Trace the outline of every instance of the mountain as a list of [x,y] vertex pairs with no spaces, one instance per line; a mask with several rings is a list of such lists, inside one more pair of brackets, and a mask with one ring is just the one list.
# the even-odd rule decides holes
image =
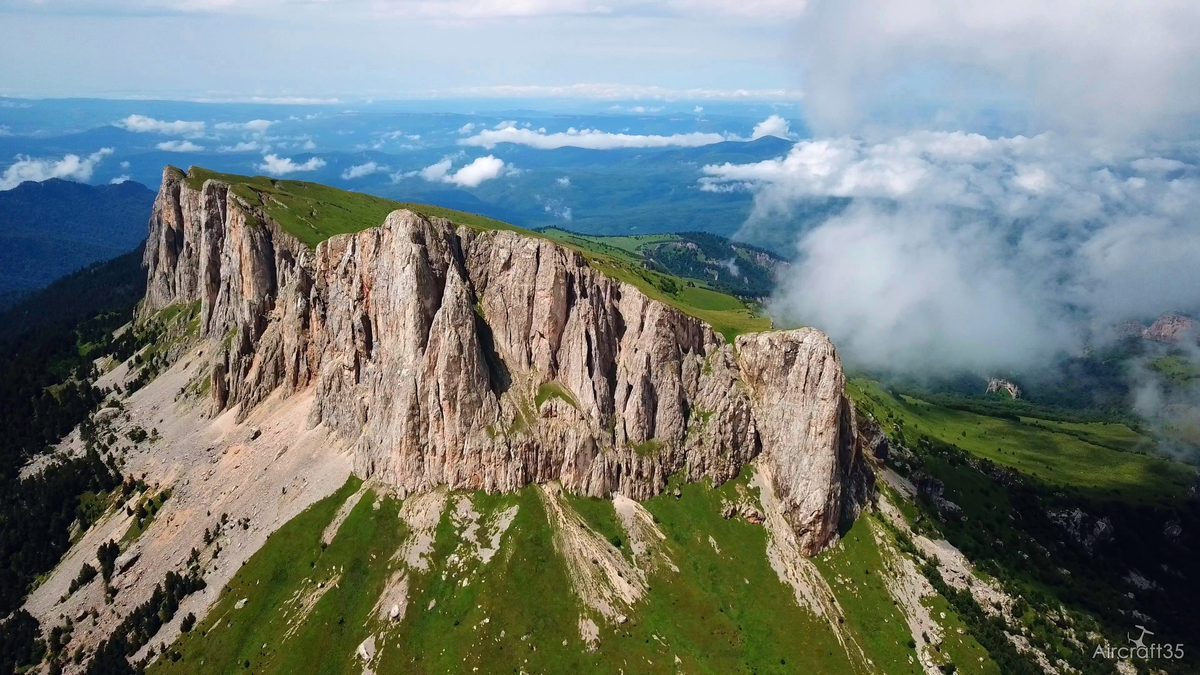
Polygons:
[[655,271],[741,298],[761,299],[773,292],[778,274],[791,263],[758,247],[704,232],[619,236],[604,236],[584,235],[557,228],[547,228],[541,232],[557,241],[622,259]]
[[135,248],[146,237],[142,224],[148,218],[155,194],[143,185],[131,182],[96,186],[56,179],[40,182],[27,181],[10,190],[0,192],[0,306],[10,304],[23,295],[48,284],[57,278],[93,263],[114,258]]
[[[32,452],[4,503],[38,504],[50,524],[34,559],[19,546],[24,518],[0,517],[5,573],[21,607],[0,624],[2,666],[71,673],[513,672],[1115,673],[1146,666],[1147,660],[1096,658],[1097,648],[1123,645],[1135,619],[1165,640],[1190,641],[1197,590],[1188,568],[1200,529],[1194,468],[1142,452],[1154,439],[1119,424],[1040,419],[1035,408],[1004,417],[952,409],[845,376],[835,347],[816,329],[775,330],[740,298],[645,263],[658,245],[692,241],[687,234],[658,242],[529,231],[478,215],[386,200],[316,184],[167,168],[148,224],[145,295],[129,325],[54,347],[95,363],[46,380],[43,387],[86,392],[54,427],[68,433],[48,452]],[[1197,672],[1192,658],[1167,664],[1168,672]],[[55,411],[54,396],[35,399]]]

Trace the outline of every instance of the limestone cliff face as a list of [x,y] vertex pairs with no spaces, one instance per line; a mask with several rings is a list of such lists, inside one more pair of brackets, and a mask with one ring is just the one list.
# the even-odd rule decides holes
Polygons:
[[723,483],[758,455],[771,464],[776,489],[806,550],[814,553],[836,536],[838,523],[857,515],[874,480],[862,457],[837,353],[826,336],[810,328],[741,336],[736,350],[705,324],[591,268],[580,254],[549,241],[506,231],[480,232],[402,210],[391,213],[380,227],[334,237],[310,250],[216,180],[192,190],[176,170],[168,169],[151,220],[145,259],[149,277],[144,312],[199,300],[202,332],[218,346],[211,386],[213,412],[235,407],[243,415],[277,389],[283,396],[314,387],[310,424],[325,424],[356,445],[355,471],[413,493],[442,484],[461,489],[515,490],[531,482],[559,480],[568,491],[596,496],[617,492],[639,500],[660,493],[672,473]]

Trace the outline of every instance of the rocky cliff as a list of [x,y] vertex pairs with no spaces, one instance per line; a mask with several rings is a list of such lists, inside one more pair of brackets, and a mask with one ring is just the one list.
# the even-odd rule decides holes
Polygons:
[[214,344],[209,411],[236,409],[241,416],[275,392],[284,397],[313,388],[309,425],[326,425],[355,446],[355,471],[410,494],[444,484],[452,488],[509,491],[532,482],[559,481],[569,491],[596,496],[618,493],[640,500],[662,491],[669,476],[682,470],[689,480],[726,481],[760,454],[805,552],[814,553],[834,538],[840,523],[857,515],[874,479],[863,458],[837,352],[826,336],[810,328],[740,336],[732,346],[707,325],[592,268],[581,254],[547,240],[510,231],[473,229],[398,209],[379,226],[330,238],[310,249],[228,185],[213,179],[196,188],[177,169],[167,168],[153,212],[145,255],[148,283],[143,315],[180,303],[200,303],[200,333]]

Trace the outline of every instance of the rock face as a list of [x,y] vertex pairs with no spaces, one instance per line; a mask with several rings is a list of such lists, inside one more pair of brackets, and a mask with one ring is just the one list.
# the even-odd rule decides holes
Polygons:
[[179,171],[168,167],[153,213],[145,256],[149,282],[143,313],[174,304],[200,302],[200,332],[218,346],[212,372],[210,412],[236,408],[241,416],[276,391],[285,397],[310,386],[316,390],[309,424],[324,424],[355,445],[355,471],[408,493],[445,485],[455,489],[514,490],[532,482],[559,481],[571,492],[596,496],[618,493],[641,500],[662,492],[668,476],[683,470],[689,480],[727,481],[755,456],[771,463],[776,489],[806,550],[814,553],[834,538],[840,522],[856,516],[873,488],[873,475],[865,464],[837,353],[826,336],[810,328],[740,336],[736,350],[706,324],[593,269],[580,254],[550,241],[507,231],[478,231],[404,211],[392,212],[380,227],[333,237],[311,250],[217,180],[192,190]]
[[1006,379],[998,378],[990,378],[986,388],[985,393],[997,393],[1002,391],[1008,393],[1012,399],[1021,399],[1021,390],[1016,384]]
[[1197,326],[1196,320],[1184,315],[1173,313],[1166,313],[1157,318],[1153,323],[1147,326],[1137,321],[1128,321],[1118,325],[1116,329],[1117,334],[1123,337],[1139,337],[1143,339],[1169,344],[1176,344],[1187,341],[1194,341],[1200,332]]

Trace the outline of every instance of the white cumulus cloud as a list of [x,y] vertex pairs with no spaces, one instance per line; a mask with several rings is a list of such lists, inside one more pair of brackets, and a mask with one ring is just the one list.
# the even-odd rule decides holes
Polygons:
[[18,154],[15,162],[4,170],[0,178],[0,191],[9,190],[26,181],[40,182],[52,178],[59,178],[85,182],[91,179],[95,167],[107,156],[113,153],[113,148],[103,148],[85,157],[72,154],[67,154],[60,159],[34,158]]
[[137,114],[136,113],[114,123],[114,125],[133,132],[142,133],[156,133],[168,135],[179,135],[192,136],[204,133],[206,125],[204,121],[189,121],[177,120],[172,122],[164,121]]
[[130,180],[132,178],[127,174],[123,174],[118,176],[111,179],[109,184],[121,184]]
[[388,167],[380,165],[374,161],[369,161],[362,164],[352,166],[341,173],[342,180],[351,180],[364,177],[379,172],[384,172],[388,170]]
[[204,147],[188,140],[174,140],[157,143],[156,148],[163,151],[174,152],[196,152],[203,151]]
[[280,157],[275,154],[268,154],[263,157],[263,163],[257,166],[259,170],[271,175],[284,175],[297,172],[313,171],[325,166],[326,162],[318,157],[313,157],[302,163],[298,163],[288,157]]
[[773,136],[783,138],[790,138],[790,126],[787,120],[777,115],[772,114],[765,120],[757,124],[754,128],[751,136],[751,140],[756,140],[768,136]]
[[571,182],[569,176],[564,176],[556,179],[557,184],[563,187],[569,187]]
[[448,183],[464,187],[476,187],[484,182],[498,177],[506,170],[505,162],[491,155],[476,159],[451,174],[452,162],[451,158],[446,158],[421,170],[418,175],[427,181]]

